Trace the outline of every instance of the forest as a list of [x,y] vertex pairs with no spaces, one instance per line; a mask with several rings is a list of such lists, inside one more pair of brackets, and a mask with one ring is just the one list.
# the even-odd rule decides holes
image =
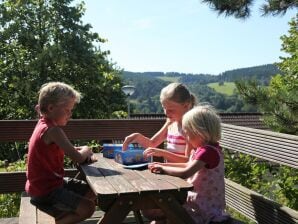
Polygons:
[[266,86],[269,84],[271,77],[277,74],[281,74],[281,72],[275,64],[268,64],[253,67],[230,70],[217,75],[205,74],[189,74],[173,72],[163,73],[165,72],[147,72],[139,73],[126,71],[122,71],[122,75],[124,83],[135,86],[136,89],[134,94],[130,98],[132,113],[163,113],[159,100],[159,96],[160,90],[170,82],[180,82],[185,84],[197,98],[198,102],[202,102],[212,104],[219,112],[256,112],[257,108],[244,102],[244,101],[238,93],[236,87],[232,89],[233,94],[222,94],[215,89],[210,87],[208,84],[214,83],[218,83],[219,86],[227,85],[227,83],[234,83],[238,81],[251,80],[255,80],[259,85]]

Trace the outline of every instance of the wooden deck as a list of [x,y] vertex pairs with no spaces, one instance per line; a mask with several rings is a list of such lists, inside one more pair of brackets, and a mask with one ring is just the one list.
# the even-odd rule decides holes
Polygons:
[[[97,224],[98,220],[103,216],[103,212],[101,211],[95,211],[95,212],[92,217],[88,219],[83,222],[80,223],[82,224]],[[0,219],[0,224],[18,224],[19,219],[17,218],[19,217],[15,217],[11,218],[4,218]],[[128,224],[137,224],[137,223],[134,217],[133,213],[129,213],[129,214],[123,223]],[[144,218],[143,219],[145,224],[149,223],[149,221]],[[42,224],[48,224],[44,222],[43,222]]]

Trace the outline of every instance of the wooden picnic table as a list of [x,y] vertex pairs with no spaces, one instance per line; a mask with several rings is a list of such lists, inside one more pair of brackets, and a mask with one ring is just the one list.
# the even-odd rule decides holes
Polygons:
[[124,168],[121,164],[117,163],[112,159],[104,158],[101,153],[98,154],[96,154],[98,161],[91,164],[84,164],[79,167],[81,173],[85,176],[88,183],[97,196],[99,208],[105,212],[104,216],[100,219],[98,223],[103,224],[109,223],[117,224],[122,222],[130,211],[134,211],[138,215],[140,210],[158,208],[162,209],[167,217],[172,223],[183,224],[192,224],[193,220],[184,209],[182,205],[185,201],[189,190],[193,189],[193,185],[180,178],[167,175],[160,175],[152,173],[147,169],[139,170]]

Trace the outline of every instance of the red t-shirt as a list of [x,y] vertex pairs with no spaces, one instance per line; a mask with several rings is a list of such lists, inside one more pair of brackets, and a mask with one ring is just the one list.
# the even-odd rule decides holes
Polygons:
[[47,145],[42,139],[43,134],[51,127],[55,126],[49,119],[41,118],[38,122],[34,130],[29,142],[29,148],[27,164],[27,170],[26,174],[27,178],[25,189],[27,193],[31,196],[42,196],[46,195],[55,189],[63,185],[64,169],[64,151],[55,144],[54,143]]
[[220,158],[218,151],[222,150],[218,144],[216,145],[206,145],[197,149],[194,154],[193,157],[194,160],[198,160],[202,161],[206,163],[205,167],[208,169],[212,169],[216,167],[219,164]]

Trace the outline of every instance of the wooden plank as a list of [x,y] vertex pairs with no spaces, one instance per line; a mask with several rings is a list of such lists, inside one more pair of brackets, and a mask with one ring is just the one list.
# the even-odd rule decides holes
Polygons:
[[37,210],[37,224],[55,224],[55,219],[53,217],[38,209]]
[[[101,140],[124,139],[128,135],[134,132],[140,132],[147,136],[152,136],[164,125],[165,119],[146,120],[130,119],[71,119],[65,127],[63,127],[68,137],[72,140]],[[6,142],[23,141],[28,141],[31,135],[36,124],[37,120],[0,120],[0,141]]]
[[[98,192],[101,194],[107,195],[112,194],[116,194],[117,192],[117,190],[106,180],[104,176],[95,166],[95,164],[90,164],[92,165],[81,165],[80,169],[84,170],[82,172],[86,174],[86,178],[87,182],[92,183],[91,186],[94,186],[93,192]],[[100,177],[100,176],[103,178],[97,178]],[[95,177],[96,175],[97,177],[96,179]]]
[[107,162],[105,158],[102,157],[102,154],[98,155],[99,160],[93,165],[97,167],[97,168],[102,174],[105,178],[113,187],[117,192],[118,195],[123,194],[127,194],[138,191],[137,190],[137,189],[121,175],[121,172],[114,170],[113,166],[112,166]]
[[243,144],[239,143],[231,142],[226,144],[224,143],[221,144],[223,148],[231,149],[237,151],[259,158],[263,159],[277,163],[291,167],[296,168],[298,168],[298,161],[287,160],[282,158],[279,158],[277,152],[276,155],[272,156],[265,154],[265,149],[262,151],[254,151],[252,147],[245,147]]
[[13,217],[9,218],[0,218],[0,224],[18,224],[19,218],[17,217]]
[[115,163],[112,159],[106,161],[113,167],[114,171],[115,170],[122,173],[122,176],[136,188],[139,192],[144,191],[152,192],[157,191],[160,189],[156,189],[156,186],[149,182],[141,176],[136,172],[134,170],[122,168],[124,167],[120,164]]
[[289,153],[290,152],[292,152],[297,155],[298,154],[297,149],[297,141],[292,141],[294,140],[288,141],[283,141],[286,139],[277,138],[273,140],[267,140],[266,137],[261,135],[257,136],[251,135],[251,133],[237,133],[232,131],[230,132],[223,132],[222,137],[223,140],[228,139],[238,139],[241,141],[247,142],[248,139],[252,143],[267,148],[273,148],[277,146],[278,145],[280,145],[281,151]]
[[159,197],[152,197],[152,199],[165,213],[171,222],[171,223],[182,224],[193,224],[195,223],[192,218],[188,215],[186,211],[180,204],[176,199],[176,198],[171,196],[170,194],[166,195],[164,194],[160,194]]
[[30,197],[23,193],[21,197],[20,211],[19,220],[19,224],[32,224],[36,223],[36,215],[37,217],[36,211],[36,207],[31,204],[30,201]]
[[232,125],[228,124],[222,124],[222,131],[224,131],[230,129],[237,131],[238,130],[242,130],[242,131],[254,133],[259,134],[267,135],[268,137],[270,136],[279,138],[284,139],[292,140],[296,141],[297,140],[297,136],[293,135],[286,134],[270,131],[257,129],[245,127]]
[[176,185],[174,185],[166,181],[165,181],[164,177],[161,176],[157,174],[151,173],[147,168],[146,170],[140,171],[138,174],[143,178],[148,181],[148,182],[154,186],[154,190],[155,188],[158,192],[162,192],[162,191],[171,189],[174,191],[179,190]]
[[[4,184],[0,184],[0,193],[19,193],[24,191],[26,179],[26,172],[24,171],[19,171],[15,172],[0,172],[0,183],[6,183]],[[65,169],[65,176],[69,177],[73,177],[77,174],[78,170],[76,169]]]

